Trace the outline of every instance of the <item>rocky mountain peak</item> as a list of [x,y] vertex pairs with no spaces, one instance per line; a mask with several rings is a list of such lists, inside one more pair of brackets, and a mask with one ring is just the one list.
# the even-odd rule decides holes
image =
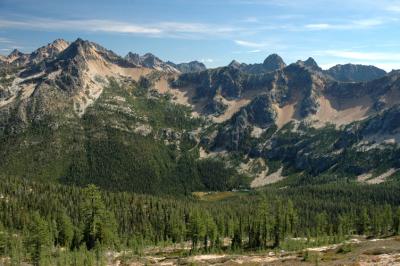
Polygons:
[[285,67],[286,65],[282,58],[277,54],[271,54],[265,59],[263,63],[264,67],[267,71],[274,71]]
[[73,42],[65,49],[60,57],[63,59],[72,58],[78,56],[84,56],[89,53],[91,52],[91,48],[93,48],[92,44],[88,41],[85,41],[79,38]]
[[312,70],[317,71],[322,71],[322,70],[317,63],[312,57],[309,57],[307,60],[303,61],[299,60],[298,62],[297,60],[297,64],[304,66]]
[[134,64],[138,66],[141,64],[141,59],[139,54],[130,52],[125,56],[125,59],[129,62]]
[[321,69],[315,60],[311,57],[309,57],[304,63],[304,65],[313,69],[317,69],[319,70]]
[[370,66],[355,64],[347,64],[343,65],[337,65],[327,70],[326,73],[330,76],[339,81],[346,82],[363,82],[372,80],[380,78],[386,75],[386,71],[383,70],[374,66]]
[[116,54],[114,52],[103,47],[102,46],[92,42],[78,38],[77,40],[73,42],[60,54],[59,59],[67,59],[78,58],[86,60],[102,60],[119,65],[123,65],[125,66],[130,64],[127,61]]
[[182,63],[176,64],[172,62],[168,61],[169,62],[165,63],[175,68],[181,72],[182,73],[200,72],[205,70],[207,69],[205,65],[202,63],[198,61],[193,61],[186,63]]
[[151,53],[147,53],[141,57],[141,61],[143,65],[143,66],[151,68],[159,66],[164,63],[163,61]]
[[24,55],[24,54],[17,49],[13,49],[13,50],[8,56],[8,58],[13,58],[18,57]]
[[228,67],[234,68],[236,69],[240,69],[242,65],[242,63],[241,63],[236,60],[232,60],[229,64]]
[[16,66],[23,66],[27,63],[29,55],[21,52],[17,49],[14,49],[6,58],[7,63],[9,63]]
[[36,63],[40,62],[46,59],[53,59],[57,56],[69,46],[68,42],[62,39],[56,39],[55,41],[39,48],[32,53],[29,58],[31,62]]
[[142,56],[136,53],[129,52],[125,57],[125,58],[128,62],[137,66],[139,66],[153,69],[172,73],[179,73],[180,71],[171,64],[167,63],[166,63],[152,53],[147,53]]
[[51,47],[52,47],[59,50],[63,50],[67,47],[68,47],[69,44],[70,43],[63,39],[57,39],[51,43]]

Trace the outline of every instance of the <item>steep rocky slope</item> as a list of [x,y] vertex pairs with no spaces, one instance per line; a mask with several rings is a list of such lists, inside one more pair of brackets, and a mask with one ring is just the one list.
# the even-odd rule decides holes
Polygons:
[[[151,192],[161,188],[164,192],[177,190],[186,192],[205,189],[229,189],[249,186],[248,176],[262,180],[271,176],[278,176],[273,180],[292,185],[317,182],[330,182],[340,178],[355,180],[362,174],[380,174],[386,170],[399,168],[399,124],[400,74],[396,71],[386,74],[374,68],[362,66],[338,66],[324,72],[312,58],[287,65],[275,54],[268,56],[262,64],[247,65],[234,61],[226,67],[207,69],[199,62],[176,64],[163,61],[151,54],[140,56],[131,52],[124,58],[97,44],[79,39],[71,43],[59,39],[27,55],[16,51],[0,60],[0,117],[1,156],[0,169],[7,174],[41,178],[54,178],[73,183],[95,182],[106,187],[111,182],[118,182],[118,189]],[[264,180],[260,184],[272,183]]]

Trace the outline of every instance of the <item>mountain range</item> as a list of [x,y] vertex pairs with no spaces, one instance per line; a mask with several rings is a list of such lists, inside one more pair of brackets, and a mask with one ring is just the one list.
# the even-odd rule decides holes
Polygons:
[[94,183],[111,189],[144,192],[187,193],[199,190],[223,190],[256,188],[271,184],[282,186],[300,186],[304,184],[328,183],[343,179],[352,182],[374,184],[396,179],[400,152],[400,71],[386,72],[378,67],[351,64],[337,65],[327,70],[320,68],[313,58],[287,65],[279,55],[271,54],[260,64],[245,64],[234,60],[227,66],[209,69],[199,62],[179,63],[165,62],[150,53],[143,55],[130,52],[124,58],[95,43],[80,39],[70,43],[61,38],[28,54],[15,50],[7,56],[0,57],[0,156],[0,171],[8,175],[78,184]]

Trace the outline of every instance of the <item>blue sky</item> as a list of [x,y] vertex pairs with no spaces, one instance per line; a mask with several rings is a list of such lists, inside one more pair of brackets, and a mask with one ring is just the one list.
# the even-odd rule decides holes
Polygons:
[[279,53],[287,63],[312,56],[324,68],[340,63],[351,63],[373,64],[388,70],[400,68],[400,1],[384,0],[339,0],[335,1],[315,0],[283,0],[279,1],[265,0],[200,0],[196,1],[184,0],[116,0],[112,1],[96,0],[0,0],[0,54],[7,54],[14,48],[29,52],[58,38],[63,38],[71,42],[79,37],[96,42],[124,56],[129,51],[140,53],[152,52],[164,60],[183,62],[194,60],[203,61],[209,68],[228,64],[233,59],[247,63],[262,62],[268,54]]

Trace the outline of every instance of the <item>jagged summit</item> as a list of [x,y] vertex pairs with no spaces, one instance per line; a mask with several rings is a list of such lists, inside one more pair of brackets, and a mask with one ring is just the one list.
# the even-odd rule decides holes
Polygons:
[[103,61],[103,63],[107,63],[114,64],[121,67],[134,67],[134,65],[130,63],[126,60],[112,51],[105,48],[99,44],[78,38],[77,40],[73,42],[59,55],[57,59],[62,60],[66,60],[74,58],[79,58],[82,60],[94,60]]
[[143,66],[151,68],[161,66],[164,62],[153,54],[151,53],[145,53],[141,58],[141,62]]
[[79,38],[73,42],[63,51],[59,57],[60,60],[65,59],[72,58],[79,55],[83,56],[88,52],[91,45],[89,41],[85,41]]
[[69,42],[65,40],[60,38],[55,40],[51,43],[47,44],[47,45],[42,47],[37,50],[40,50],[42,48],[53,49],[58,51],[62,51],[66,49],[70,44]]
[[207,69],[205,65],[202,63],[198,61],[193,61],[186,63],[182,63],[176,64],[170,61],[168,61],[167,64],[177,69],[182,73],[200,72],[205,70]]
[[271,72],[284,68],[286,65],[282,58],[279,55],[275,54],[271,54],[260,64],[249,64],[241,63],[236,60],[234,60],[227,66],[231,68],[237,69],[246,73],[253,74],[260,74],[264,73]]
[[29,60],[33,62],[33,63],[37,63],[44,60],[49,59],[53,59],[57,56],[69,46],[68,42],[62,39],[56,39],[55,41],[39,48],[33,52],[31,54]]
[[310,57],[308,59],[304,61],[300,60],[297,61],[297,64],[302,65],[314,71],[322,71],[322,67],[321,69],[315,60],[313,59],[315,58]]
[[24,54],[17,49],[13,49],[9,55],[8,54],[8,58],[19,56],[23,55]]
[[286,65],[282,58],[277,54],[271,54],[265,59],[263,63],[264,67],[267,71],[274,71],[285,67]]
[[136,64],[134,65],[140,66],[141,64],[141,59],[139,54],[130,52],[125,56],[125,59],[131,63]]
[[60,59],[64,59],[71,58],[77,56],[89,57],[90,55],[94,55],[94,52],[99,49],[100,50],[106,50],[106,49],[97,44],[93,43],[89,41],[78,38],[73,42],[64,50],[60,56]]
[[161,71],[172,73],[179,73],[180,71],[170,64],[166,63],[152,53],[147,53],[142,56],[136,53],[129,52],[125,57],[125,60],[137,66],[144,67]]
[[236,69],[240,69],[245,66],[246,66],[245,64],[241,63],[236,60],[232,60],[228,65],[228,67],[234,68]]
[[29,55],[24,53],[23,53],[17,49],[14,49],[6,58],[7,63],[12,64],[19,67],[24,65],[27,63]]

